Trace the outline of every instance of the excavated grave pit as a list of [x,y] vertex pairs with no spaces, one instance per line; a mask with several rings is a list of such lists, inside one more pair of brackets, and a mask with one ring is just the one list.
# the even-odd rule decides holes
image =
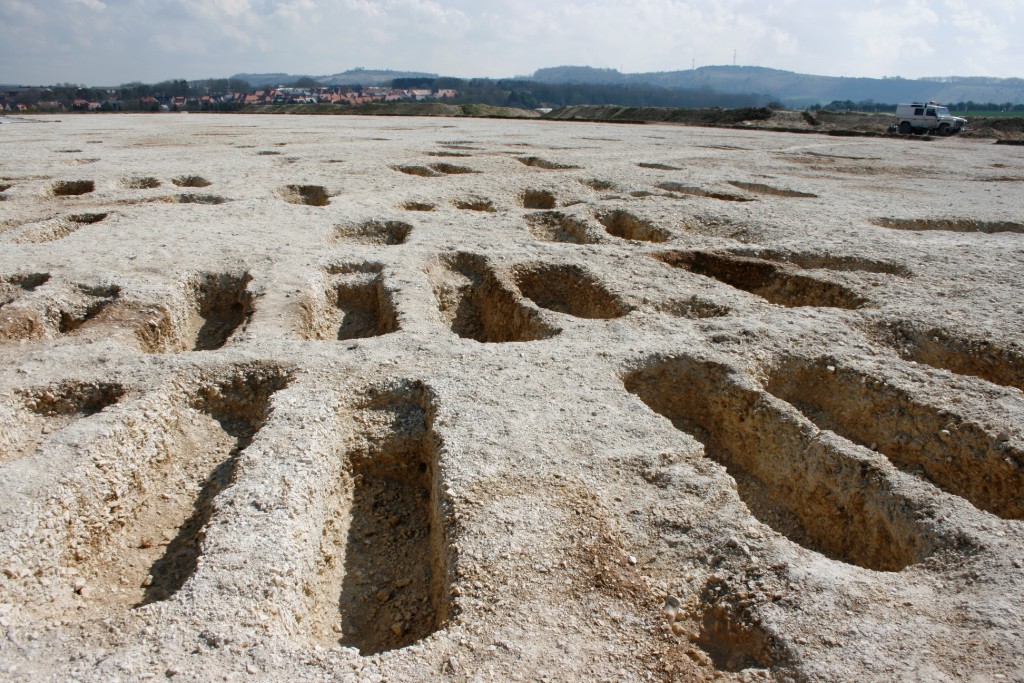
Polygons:
[[431,165],[430,168],[440,173],[450,175],[471,174],[481,172],[471,168],[445,163],[437,163]]
[[139,335],[146,351],[156,353],[215,350],[223,347],[237,331],[245,329],[253,314],[253,295],[247,288],[253,277],[246,272],[240,273],[206,273],[195,276],[185,285],[182,302],[168,310],[158,306],[156,310],[158,314],[152,325],[141,328]]
[[597,319],[611,319],[626,315],[631,310],[621,299],[607,290],[597,278],[580,266],[573,264],[557,265],[543,264],[517,265],[513,270],[514,281],[524,296],[543,308],[580,318]]
[[405,210],[412,211],[421,211],[425,212],[432,211],[436,208],[434,204],[426,202],[409,201],[401,204],[400,207]]
[[77,180],[75,181],[59,181],[52,184],[50,188],[50,193],[55,196],[76,196],[90,193],[95,190],[95,182],[91,180]]
[[23,228],[13,235],[11,241],[16,244],[39,244],[59,240],[69,236],[84,226],[102,219],[90,221],[76,221],[74,215],[61,219],[53,219],[30,225]]
[[169,203],[211,205],[219,205],[229,202],[227,198],[216,195],[197,194],[191,193],[184,193],[170,196],[162,200]]
[[553,162],[534,156],[528,156],[526,157],[517,157],[517,160],[529,167],[538,168],[546,170],[567,170],[579,168],[577,166]]
[[774,187],[766,184],[740,181],[727,181],[733,186],[746,191],[766,195],[793,198],[816,198],[816,194]]
[[989,339],[973,338],[938,327],[907,321],[889,321],[879,327],[878,337],[895,349],[898,354],[906,359],[962,375],[977,377],[992,383],[1015,388],[1024,391],[1024,350],[1017,345],[1003,345]]
[[18,274],[4,277],[0,277],[0,310],[4,306],[17,300],[22,294],[33,291],[44,284],[50,279],[50,275],[46,273],[28,273],[26,274]]
[[327,191],[323,186],[315,185],[288,185],[278,189],[279,196],[287,202],[291,204],[313,206],[328,206],[330,197]]
[[717,280],[727,285],[761,297],[771,303],[787,307],[831,307],[851,309],[862,308],[868,304],[868,300],[844,285],[806,274],[784,264],[763,259],[711,252],[694,251],[690,252],[667,252],[654,255],[656,259],[671,266]]
[[655,310],[672,316],[690,319],[701,319],[728,316],[732,311],[729,307],[704,298],[696,297],[691,297],[684,299],[673,299],[666,302],[657,302],[653,303]]
[[586,222],[574,216],[558,211],[542,211],[527,215],[525,220],[530,234],[537,239],[548,242],[557,242],[573,244],[585,244],[596,243],[598,240],[590,234],[590,229]]
[[765,388],[775,396],[793,405],[820,428],[830,430],[859,445],[883,454],[898,466],[983,509],[1004,518],[1017,519],[1024,517],[1024,451],[981,426],[946,409],[931,406],[891,383],[837,363],[830,359],[794,359],[781,362],[769,375]]
[[129,177],[121,180],[120,185],[126,189],[151,189],[159,187],[161,184],[157,178],[151,177]]
[[59,312],[58,331],[63,334],[76,330],[100,316],[103,311],[120,297],[120,288],[116,286],[100,286],[96,287],[79,285],[78,289],[81,295],[81,301],[75,306],[71,306]]
[[425,166],[413,165],[405,165],[401,166],[395,166],[394,169],[408,175],[412,175],[422,177],[439,177],[445,174],[433,170]]
[[701,617],[700,631],[696,641],[712,660],[717,670],[727,672],[741,672],[748,669],[767,669],[778,665],[781,658],[778,646],[771,634],[758,624],[742,617],[734,602],[734,594],[743,592],[746,586],[729,590],[730,586],[723,587],[719,582],[709,581],[704,588],[701,598],[704,606]]
[[622,239],[660,243],[666,242],[671,236],[670,232],[654,225],[651,221],[638,217],[627,211],[620,209],[597,214],[597,218],[609,234]]
[[[72,527],[71,550],[64,564],[77,577],[75,607],[83,613],[110,614],[170,598],[185,584],[199,564],[206,527],[216,507],[216,496],[234,481],[240,456],[269,418],[272,394],[288,385],[290,374],[275,366],[254,364],[231,369],[191,390],[167,398],[170,419],[159,433],[138,432],[116,447],[133,449],[140,466],[130,490],[119,495],[110,522]],[[110,442],[98,444],[99,448],[116,446]]]
[[638,162],[637,167],[656,170],[666,170],[677,171],[686,170],[682,168],[662,163],[654,162]]
[[125,387],[116,383],[66,380],[58,384],[18,391],[15,403],[6,417],[6,433],[0,442],[0,462],[13,461],[32,453],[41,441],[79,420],[96,414],[120,401],[126,393]]
[[486,343],[523,342],[550,338],[561,331],[543,321],[537,310],[525,305],[509,283],[499,277],[482,256],[465,252],[441,258],[428,272],[443,322],[458,336]]
[[184,334],[186,339],[194,338],[193,350],[214,350],[222,347],[238,328],[246,325],[253,313],[252,295],[246,288],[252,277],[247,273],[240,275],[206,275],[199,278],[193,285],[195,297],[196,310],[192,318],[194,332]]
[[109,285],[89,285],[79,284],[32,304],[27,301],[23,304],[12,302],[0,315],[0,339],[34,339],[53,338],[75,331],[101,317],[108,307],[119,299],[120,287]]
[[413,228],[411,224],[401,221],[388,221],[372,220],[353,225],[337,225],[334,234],[336,240],[371,245],[396,245],[405,243]]
[[186,175],[184,176],[177,176],[172,178],[171,181],[176,187],[201,188],[211,186],[210,182],[201,176],[195,175]]
[[985,221],[963,218],[945,218],[923,219],[901,218],[876,218],[871,221],[876,225],[890,229],[914,231],[938,231],[972,233],[1024,233],[1024,223],[1013,221]]
[[709,198],[723,201],[738,202],[747,202],[754,201],[752,198],[734,194],[703,189],[698,187],[675,182],[665,182],[657,185],[657,188],[673,193],[685,195]]
[[614,182],[595,178],[594,179],[582,180],[579,182],[596,191],[605,191],[613,189],[616,187]]
[[376,337],[394,332],[399,329],[397,313],[379,265],[360,264],[351,266],[339,266],[329,269],[326,276],[327,285],[320,296],[311,298],[304,303],[303,338],[308,339],[331,339],[344,340]]
[[468,197],[468,198],[452,200],[452,203],[457,209],[491,213],[497,212],[497,209],[491,200],[479,197]]
[[66,217],[72,222],[84,225],[90,225],[102,221],[108,217],[109,213],[82,213],[80,214],[73,214]]
[[430,392],[421,383],[407,381],[369,390],[352,415],[356,433],[351,446],[338,454],[343,460],[343,476],[331,500],[331,512],[323,529],[321,567],[314,620],[319,640],[355,648],[364,656],[395,650],[419,642],[440,628],[451,615],[450,583],[454,559],[439,498],[441,484],[438,460],[441,441],[432,428],[434,407]]
[[550,210],[556,208],[556,196],[551,192],[546,190],[532,189],[528,189],[523,192],[520,198],[523,208],[530,209]]
[[791,406],[738,379],[726,366],[687,357],[670,360],[655,359],[623,376],[624,388],[703,445],[705,456],[723,465],[736,482],[738,495],[757,519],[796,543],[837,560],[877,571],[898,571],[927,557],[932,546],[915,518],[912,504],[895,493],[877,463],[815,435],[803,416]]
[[867,256],[855,256],[807,251],[796,252],[787,250],[756,248],[745,248],[741,250],[732,250],[737,256],[749,256],[781,263],[790,263],[805,269],[819,269],[835,271],[862,272],[894,275],[904,277],[911,277],[914,272],[904,263]]
[[103,382],[81,382],[67,381],[55,386],[50,386],[40,389],[21,392],[25,406],[33,413],[50,418],[77,418],[91,416],[114,404],[124,396],[126,389],[118,384]]

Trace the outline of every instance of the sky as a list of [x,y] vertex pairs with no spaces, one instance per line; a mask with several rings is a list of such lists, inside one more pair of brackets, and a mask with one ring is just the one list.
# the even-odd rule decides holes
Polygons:
[[0,83],[35,85],[70,83],[99,85],[229,76],[239,72],[327,75],[357,67],[417,71],[464,77],[505,77],[531,74],[538,68],[566,65],[614,68],[624,72],[668,71],[734,63],[759,66],[823,75],[879,77],[968,76],[1024,77],[1024,0],[860,0],[840,3],[823,0],[447,0],[0,0]]

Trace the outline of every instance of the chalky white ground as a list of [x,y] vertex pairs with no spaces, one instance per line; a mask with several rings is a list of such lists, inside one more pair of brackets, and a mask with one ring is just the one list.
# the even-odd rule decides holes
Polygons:
[[413,118],[85,115],[0,124],[0,332],[0,678],[7,680],[439,680],[1024,680],[1024,149],[977,140],[862,139],[668,126]]

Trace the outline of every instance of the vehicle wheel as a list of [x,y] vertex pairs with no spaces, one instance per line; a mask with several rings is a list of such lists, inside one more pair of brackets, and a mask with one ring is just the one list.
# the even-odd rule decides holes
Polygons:
[[916,135],[925,135],[927,131],[927,129],[923,128],[913,128],[913,134]]
[[944,136],[948,136],[952,134],[951,127],[947,124],[941,124],[938,129],[938,134]]
[[911,125],[908,121],[904,121],[899,124],[899,130],[898,128],[900,134],[907,135],[911,133],[912,129]]

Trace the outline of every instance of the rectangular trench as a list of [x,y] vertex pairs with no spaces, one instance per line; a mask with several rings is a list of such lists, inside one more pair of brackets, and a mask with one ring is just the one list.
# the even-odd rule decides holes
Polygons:
[[430,635],[444,624],[450,612],[449,589],[452,559],[439,493],[438,453],[440,442],[432,427],[434,405],[427,389],[419,382],[406,382],[369,391],[354,415],[356,437],[340,455],[344,472],[332,500],[323,533],[320,576],[313,628],[318,641],[352,647],[367,655],[406,647]]
[[656,361],[624,377],[624,386],[652,409],[704,444],[705,455],[724,466],[737,483],[738,493],[755,517],[796,543],[837,560],[874,570],[897,571],[924,558],[929,551],[929,542],[916,523],[910,504],[892,490],[890,483],[874,462],[840,450],[830,440],[818,438],[812,425],[790,407],[770,395],[740,382],[725,366],[689,358]]
[[654,255],[656,259],[676,268],[680,268],[701,276],[712,278],[724,284],[760,297],[771,303],[787,307],[831,307],[849,309],[859,309],[869,304],[867,299],[845,285],[805,273],[793,265],[764,259],[723,253],[700,251],[685,252],[667,252]]
[[537,311],[524,304],[522,299],[510,284],[500,279],[482,256],[466,253],[460,253],[444,259],[431,270],[430,275],[441,318],[454,333],[461,337],[487,343],[523,342],[545,339],[559,334],[560,330],[543,321]]
[[824,359],[789,359],[772,372],[766,387],[773,395],[795,406],[820,428],[830,430],[851,441],[882,453],[899,467],[924,478],[943,490],[965,499],[978,508],[1008,519],[1024,519],[1024,453],[979,425],[915,399],[904,390],[882,380],[851,368],[838,366]]
[[322,294],[307,297],[303,304],[302,336],[307,339],[327,340],[331,339],[344,340],[368,338],[389,334],[399,330],[398,314],[390,291],[386,288],[382,268],[378,265],[361,264],[328,269],[327,281]]
[[271,396],[290,382],[289,375],[276,366],[255,364],[235,367],[186,394],[169,398],[159,424],[143,423],[133,418],[107,443],[94,446],[93,457],[135,463],[133,479],[127,487],[122,477],[114,481],[108,501],[92,501],[92,507],[103,506],[109,509],[81,513],[78,529],[72,528],[67,566],[75,580],[76,604],[85,613],[104,612],[158,602],[172,597],[197,569],[207,525],[215,509],[215,498],[234,481],[240,454],[250,444],[269,416]]

